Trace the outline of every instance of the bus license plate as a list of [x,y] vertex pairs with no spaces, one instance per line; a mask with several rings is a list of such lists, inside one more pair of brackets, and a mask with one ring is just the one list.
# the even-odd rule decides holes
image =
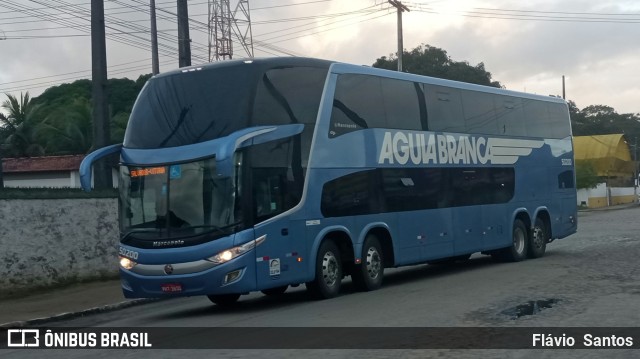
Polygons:
[[162,292],[167,293],[173,293],[182,292],[183,288],[181,283],[166,283],[161,285],[161,288]]

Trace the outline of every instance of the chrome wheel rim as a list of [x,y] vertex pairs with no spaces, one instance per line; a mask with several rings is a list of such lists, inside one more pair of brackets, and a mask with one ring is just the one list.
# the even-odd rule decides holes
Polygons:
[[513,247],[517,254],[518,253],[523,253],[525,245],[525,235],[524,231],[520,228],[516,228],[514,231],[513,238]]
[[532,235],[532,241],[534,246],[539,249],[540,247],[541,249],[544,244],[545,238],[543,229],[537,226],[533,228]]
[[336,256],[331,252],[325,252],[322,263],[322,272],[324,281],[327,286],[331,286],[335,285],[338,278],[339,270],[339,265]]
[[369,277],[373,279],[377,278],[380,272],[381,266],[381,258],[379,253],[375,247],[370,247],[367,252],[366,257],[366,269]]

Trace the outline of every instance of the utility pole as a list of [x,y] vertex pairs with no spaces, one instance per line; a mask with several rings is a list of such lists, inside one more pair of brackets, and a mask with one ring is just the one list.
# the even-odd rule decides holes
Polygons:
[[[93,123],[94,148],[101,148],[110,144],[110,131],[107,94],[107,68],[105,31],[104,4],[104,0],[91,0],[91,21],[92,65],[92,101],[93,107],[92,111]],[[106,160],[95,162],[94,169],[94,187],[97,189],[113,188],[111,168]]]
[[397,26],[398,48],[398,71],[402,73],[403,44],[403,40],[402,19],[402,12],[406,11],[410,13],[410,9],[399,1],[395,0],[388,0],[388,3],[397,8]]
[[2,154],[3,149],[1,143],[0,146],[0,190],[4,189],[4,185],[3,170],[3,152]]
[[191,53],[190,44],[191,40],[189,34],[189,24],[188,11],[187,0],[177,0],[178,31],[179,51],[179,67],[191,66]]
[[159,63],[157,31],[156,16],[156,11],[155,0],[150,0],[150,20],[151,34],[152,56],[152,74],[156,76],[159,72]]
[[634,203],[638,203],[638,195],[637,191],[638,183],[638,173],[637,168],[638,170],[637,155],[637,137],[638,136],[634,137],[634,147],[633,145],[634,153],[633,151],[634,178],[633,182],[634,184]]
[[562,97],[565,101],[566,100],[565,83],[565,77],[563,74],[562,79]]

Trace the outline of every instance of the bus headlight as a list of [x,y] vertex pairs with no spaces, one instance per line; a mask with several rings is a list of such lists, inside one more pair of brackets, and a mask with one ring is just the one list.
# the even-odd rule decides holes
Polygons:
[[120,257],[120,266],[124,269],[129,270],[133,268],[133,267],[138,264],[134,261],[128,258],[124,257]]
[[205,259],[216,264],[217,265],[222,264],[242,255],[247,252],[256,247],[262,243],[266,240],[266,235],[263,236],[239,246],[238,246],[222,251],[215,255]]

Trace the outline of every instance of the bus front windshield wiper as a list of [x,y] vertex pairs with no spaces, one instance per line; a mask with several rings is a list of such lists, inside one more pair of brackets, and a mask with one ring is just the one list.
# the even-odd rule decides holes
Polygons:
[[199,234],[210,233],[214,232],[224,234],[229,234],[235,226],[241,223],[241,221],[237,221],[239,222],[231,223],[226,225],[220,226],[210,224],[204,225],[187,226],[182,228],[171,228],[171,230],[176,232],[203,229]]
[[155,228],[132,228],[127,231],[124,235],[123,234],[120,242],[125,243],[129,240],[132,235],[142,233],[160,233],[164,230],[163,229]]

